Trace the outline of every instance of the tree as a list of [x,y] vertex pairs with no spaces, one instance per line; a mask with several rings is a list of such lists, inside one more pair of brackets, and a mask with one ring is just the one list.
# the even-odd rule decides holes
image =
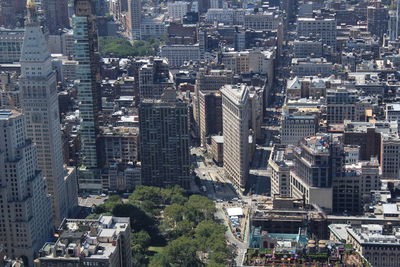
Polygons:
[[131,204],[118,204],[112,209],[112,214],[117,217],[129,217],[130,219],[131,227],[134,231],[138,231],[145,230],[150,233],[156,232],[155,229],[155,221],[147,214],[144,211],[137,207]]
[[216,210],[214,202],[205,197],[198,195],[192,195],[189,199],[185,206],[187,210],[187,217],[191,220],[197,224],[202,221],[205,220],[211,220],[214,218],[214,214]]
[[174,204],[167,206],[164,211],[164,215],[165,217],[173,222],[173,224],[175,224],[180,221],[182,221],[186,212],[186,208],[184,206],[177,204]]
[[145,231],[141,231],[131,234],[131,238],[132,258],[133,266],[147,266],[148,262],[146,255],[146,251],[149,246],[151,242],[151,238],[149,234]]
[[177,185],[173,187],[171,187],[165,188],[161,190],[162,197],[164,202],[164,204],[174,204],[172,203],[180,204],[184,204],[187,200],[187,198],[183,195],[185,194],[185,190],[181,187]]
[[203,221],[198,224],[195,230],[195,238],[200,250],[204,252],[208,252],[210,253],[215,251],[226,252],[226,244],[224,235],[226,230],[225,226],[217,224],[212,221]]
[[142,230],[143,231],[136,232],[131,234],[131,243],[132,247],[137,245],[143,248],[143,249],[147,249],[149,246],[151,241],[151,237],[150,236],[146,231]]
[[100,53],[104,56],[124,57],[133,56],[151,56],[156,55],[158,51],[161,44],[160,40],[152,38],[148,40],[133,41],[133,44],[127,40],[121,38],[117,38],[100,38],[99,45]]
[[[155,257],[161,257],[162,261],[158,263],[163,264],[160,266],[193,267],[204,266],[197,257],[196,253],[197,249],[196,244],[193,239],[184,236],[172,241],[166,246],[162,252],[155,255]],[[167,263],[167,265],[164,264]]]
[[181,236],[185,236],[192,237],[194,232],[194,223],[188,220],[184,220],[177,223],[172,231],[170,231],[170,237],[175,239],[181,237]]
[[131,203],[135,203],[145,201],[149,201],[153,202],[157,206],[161,204],[162,202],[161,189],[156,187],[140,185],[136,187],[134,192],[129,196],[129,200]]

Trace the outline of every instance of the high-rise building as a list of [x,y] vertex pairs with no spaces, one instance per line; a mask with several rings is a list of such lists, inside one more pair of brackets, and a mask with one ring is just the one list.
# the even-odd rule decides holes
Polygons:
[[128,0],[128,31],[130,35],[130,36],[133,40],[137,40],[140,39],[141,33],[140,31],[141,27],[142,12],[141,7],[141,0]]
[[311,204],[315,203],[329,210],[333,209],[332,196],[332,182],[334,178],[341,177],[343,168],[343,146],[338,137],[327,134],[320,134],[304,138],[297,147],[293,150],[294,160],[294,166],[290,173],[291,193],[293,198],[304,199],[306,203]]
[[386,179],[399,179],[400,175],[400,139],[397,134],[382,134],[381,137],[380,160],[382,171],[382,177]]
[[201,143],[205,148],[207,143],[207,138],[212,135],[216,135],[222,132],[222,96],[219,90],[215,91],[199,91],[199,117],[200,115],[199,127]]
[[27,6],[28,10],[28,15],[26,21],[24,39],[20,61],[21,67],[21,74],[19,80],[19,84],[21,92],[21,106],[26,116],[27,132],[27,137],[37,145],[38,166],[46,179],[48,192],[52,198],[54,223],[58,225],[68,214],[73,208],[69,205],[77,206],[77,197],[76,192],[68,192],[68,183],[76,184],[76,179],[75,172],[67,172],[63,164],[63,158],[61,136],[61,126],[59,118],[59,112],[58,97],[56,75],[52,68],[52,63],[46,40],[42,32],[37,15],[35,4],[32,0]]
[[249,144],[249,119],[250,115],[249,100],[249,90],[246,85],[242,84],[237,85],[226,85],[221,88],[222,98],[223,129],[224,143],[224,168],[226,177],[231,180],[234,185],[238,188],[244,188],[247,181],[249,169],[249,154],[248,150]]
[[368,30],[372,34],[378,36],[376,37],[381,37],[385,34],[387,33],[389,16],[388,12],[388,8],[384,7],[380,2],[376,2],[375,1],[374,6],[369,6],[367,9],[367,18]]
[[296,113],[292,114],[284,113],[283,116],[281,131],[281,144],[290,145],[288,144],[296,145],[299,141],[305,137],[315,135],[318,129],[318,123],[319,121],[317,116],[313,114],[306,114]]
[[102,189],[101,178],[99,171],[100,164],[98,155],[99,155],[98,135],[99,131],[99,115],[101,108],[100,81],[100,71],[97,30],[95,19],[93,2],[90,0],[75,0],[75,15],[73,18],[73,22],[75,45],[75,52],[74,59],[78,62],[76,78],[78,81],[77,86],[80,116],[80,137],[81,141],[80,164],[78,182],[80,190],[95,191],[99,191]]
[[161,58],[152,58],[139,68],[138,76],[139,82],[139,89],[140,99],[150,99],[152,98],[159,99],[165,88],[174,86],[173,77],[170,71],[168,63],[165,59]]
[[69,22],[68,9],[68,1],[64,0],[42,0],[42,7],[44,10],[48,29],[49,29],[50,34],[57,34],[60,29],[69,28],[70,26]]
[[4,28],[0,28],[0,63],[9,63],[18,62],[21,54],[21,50],[24,34],[24,30],[20,28],[10,29]]
[[22,26],[23,22],[24,6],[26,2],[26,0],[1,0],[0,3],[0,26],[3,26],[9,28],[13,28],[15,27]]
[[34,256],[50,236],[52,231],[51,203],[46,191],[45,181],[42,174],[38,169],[36,154],[36,149],[30,140],[26,140],[25,129],[25,120],[24,115],[14,110],[0,110],[0,154],[0,241],[4,246],[6,255],[12,258],[24,258],[29,264],[33,264]]
[[188,188],[190,183],[190,162],[189,139],[189,123],[188,104],[178,99],[175,90],[167,87],[160,99],[142,99],[139,110],[140,128],[140,144],[141,160],[142,180],[143,184],[157,186],[180,185],[185,188]]

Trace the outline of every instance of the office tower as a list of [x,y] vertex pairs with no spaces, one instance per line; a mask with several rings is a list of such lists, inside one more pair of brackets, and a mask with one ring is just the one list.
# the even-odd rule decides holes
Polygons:
[[291,163],[289,159],[291,155],[285,151],[289,149],[284,145],[274,145],[269,158],[268,164],[271,169],[271,196],[290,197],[290,171]]
[[10,29],[4,28],[0,28],[0,63],[11,63],[18,62],[20,58],[21,53],[21,49],[24,35],[24,30],[20,28]]
[[188,104],[178,99],[174,89],[168,88],[164,92],[160,99],[142,99],[139,110],[140,128],[140,142],[141,160],[142,180],[143,184],[157,186],[179,185],[188,189],[190,182],[190,164],[189,141],[189,131]]
[[101,216],[98,220],[84,219],[65,219],[58,229],[59,237],[55,242],[46,243],[40,251],[39,256],[35,261],[35,266],[46,267],[59,266],[57,267],[82,266],[96,266],[119,267],[132,267],[130,240],[131,230],[129,218],[108,216]]
[[207,12],[210,7],[210,0],[198,0],[198,14],[201,15]]
[[149,61],[142,65],[139,69],[138,75],[139,81],[139,89],[140,99],[152,99],[150,98],[159,99],[165,88],[174,86],[173,76],[169,70],[169,66],[167,61],[162,58],[150,58]]
[[42,0],[42,8],[44,9],[47,25],[49,32],[51,35],[58,34],[58,31],[70,27],[69,21],[68,10],[68,1],[64,0]]
[[94,13],[94,7],[91,0],[75,0],[75,15],[73,18],[73,22],[75,45],[75,54],[74,58],[78,63],[76,77],[78,81],[77,86],[80,116],[80,137],[81,141],[80,166],[78,176],[78,182],[80,190],[95,191],[99,191],[102,189],[101,178],[99,172],[100,163],[98,159],[98,141],[97,137],[99,132],[99,115],[101,108],[100,79],[100,70],[97,31]]
[[34,256],[51,235],[53,225],[51,215],[51,202],[47,195],[45,183],[42,173],[38,170],[36,154],[36,149],[30,140],[26,140],[25,129],[25,120],[24,115],[14,110],[0,110],[0,154],[0,241],[4,246],[6,255],[12,258],[23,257],[29,264],[33,264]]
[[23,22],[24,6],[26,2],[26,0],[1,0],[0,3],[0,26],[3,26],[9,28],[13,28],[15,27],[22,26]]
[[36,8],[34,2],[28,2],[28,15],[26,20],[24,40],[20,59],[21,71],[19,82],[21,93],[21,106],[26,116],[27,128],[27,137],[33,141],[37,146],[38,166],[46,179],[48,191],[52,198],[54,223],[57,225],[67,216],[70,209],[68,200],[77,199],[77,195],[68,195],[67,184],[76,177],[69,177],[63,165],[63,159],[61,139],[61,128],[59,117],[58,94],[56,84],[56,75],[52,68],[51,57],[47,47],[47,43],[42,31],[37,15]]
[[303,18],[299,17],[297,21],[297,31],[298,37],[304,36],[305,37],[311,37],[321,39],[322,43],[327,45],[331,47],[332,51],[335,52],[336,50],[336,37],[337,33],[336,28],[336,20],[333,18],[319,18],[321,17],[313,18]]
[[193,116],[195,121],[198,126],[199,130],[199,135],[201,130],[200,127],[200,95],[199,97],[200,91],[215,91],[220,89],[223,85],[228,84],[233,84],[233,78],[234,74],[232,70],[215,70],[200,68],[197,74],[196,81],[195,94],[193,97]]
[[19,89],[17,73],[3,72],[4,73],[0,73],[0,107],[5,107],[19,109],[21,108],[20,101],[20,91]]
[[371,34],[376,35],[376,36],[381,38],[385,34],[387,33],[389,16],[387,7],[382,6],[380,2],[376,2],[375,1],[374,6],[368,6],[367,9],[367,20],[368,30]]
[[397,134],[382,134],[381,137],[380,160],[382,171],[382,177],[386,179],[399,179],[400,175],[400,139]]
[[140,29],[141,29],[142,10],[141,9],[141,0],[128,0],[128,29],[130,37],[134,40],[139,40],[141,35]]
[[319,120],[317,116],[313,114],[309,114],[297,113],[289,114],[288,112],[284,112],[282,121],[281,134],[281,144],[290,145],[295,145],[301,140],[305,137],[315,135],[318,130],[318,126]]
[[248,153],[249,141],[249,91],[246,85],[242,84],[237,85],[226,85],[221,88],[222,98],[223,129],[224,143],[224,164],[225,176],[238,188],[244,188],[248,177],[249,165],[249,151]]
[[293,198],[302,199],[309,204],[314,203],[329,210],[333,209],[332,197],[332,181],[337,177],[341,177],[343,168],[343,146],[339,137],[327,134],[319,134],[317,135],[304,138],[297,147],[293,149],[294,161],[294,166],[290,173],[291,193]]
[[381,170],[377,158],[372,158],[368,161],[359,161],[355,158],[355,163],[346,164],[342,176],[334,178],[332,183],[333,187],[333,212],[336,213],[358,214],[358,215],[363,213],[365,205],[370,204],[372,190],[381,190],[381,185],[380,181],[381,175]]
[[199,118],[200,116],[199,125],[200,137],[202,146],[205,148],[207,143],[207,139],[212,135],[216,135],[222,133],[222,96],[219,90],[214,91],[199,91],[198,98],[199,96]]

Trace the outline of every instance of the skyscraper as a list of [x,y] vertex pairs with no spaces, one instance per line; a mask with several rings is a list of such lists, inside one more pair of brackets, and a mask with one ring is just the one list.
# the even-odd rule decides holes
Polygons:
[[136,40],[140,39],[140,35],[141,35],[140,31],[141,27],[141,0],[128,0],[128,29],[130,36],[133,40]]
[[30,140],[26,140],[25,129],[25,122],[24,115],[14,110],[0,110],[0,157],[0,243],[4,244],[5,251],[8,256],[13,258],[20,257],[32,264],[34,259],[34,254],[39,250],[46,240],[50,237],[53,225],[51,217],[51,203],[46,193],[45,182],[41,173],[37,167],[36,149]]
[[13,28],[19,26],[21,26],[23,22],[24,5],[26,2],[26,0],[0,0],[0,26],[4,26],[8,28]]
[[68,195],[67,182],[76,183],[74,173],[68,173],[65,169],[63,163],[63,159],[61,137],[61,127],[59,119],[59,113],[58,96],[56,82],[56,75],[52,68],[51,56],[48,50],[47,43],[42,31],[37,15],[35,4],[32,0],[27,3],[28,14],[25,27],[25,32],[20,61],[21,67],[21,75],[19,81],[21,93],[21,106],[26,116],[27,126],[27,137],[33,141],[37,146],[38,166],[46,179],[48,190],[52,198],[54,223],[58,226],[64,218],[68,216],[71,209],[70,205],[77,205],[77,195],[72,192],[72,195]]
[[242,84],[237,85],[226,85],[221,88],[222,98],[223,133],[224,139],[224,164],[225,176],[232,181],[237,188],[244,188],[247,182],[249,167],[249,153],[248,149],[249,139],[249,120],[250,116],[249,111],[249,91],[246,85]]
[[99,114],[101,109],[100,80],[100,71],[97,30],[94,12],[94,3],[90,0],[75,0],[75,15],[73,18],[73,22],[75,45],[75,59],[78,63],[76,75],[77,81],[78,95],[80,116],[81,122],[80,127],[81,149],[79,176],[78,181],[80,190],[94,191],[98,191],[102,190],[101,179],[99,172],[100,163],[98,159],[98,152]]
[[46,20],[49,31],[51,35],[57,34],[59,29],[69,28],[70,26],[69,22],[68,9],[68,1],[64,0],[42,0],[42,6],[45,12]]
[[178,99],[177,98],[175,89],[167,88],[164,92],[160,99],[142,99],[139,110],[140,128],[141,160],[142,182],[147,185],[159,186],[180,185],[185,188],[189,188],[190,179],[189,129],[188,108],[188,104]]

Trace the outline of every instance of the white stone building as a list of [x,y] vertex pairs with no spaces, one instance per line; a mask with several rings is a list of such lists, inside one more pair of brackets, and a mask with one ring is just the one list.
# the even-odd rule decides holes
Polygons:
[[249,167],[249,118],[249,91],[246,85],[242,84],[237,85],[226,85],[221,89],[222,97],[223,121],[224,151],[224,168],[226,177],[231,180],[234,185],[238,188],[244,188],[248,177]]
[[47,194],[45,183],[42,172],[38,170],[36,152],[36,148],[31,141],[26,139],[25,116],[14,110],[0,110],[0,130],[2,134],[0,136],[0,244],[4,244],[5,254],[12,258],[24,258],[31,266],[35,255],[46,241],[51,235],[53,227],[51,211],[51,201]]
[[189,10],[190,4],[189,2],[179,1],[177,2],[168,2],[167,6],[169,18],[181,20],[187,14]]
[[[47,45],[46,40],[38,20],[35,7],[28,8],[28,15],[20,62],[21,66],[21,75],[19,81],[21,93],[21,106],[26,116],[27,132],[27,137],[31,139],[36,144],[37,148],[38,166],[46,179],[47,189],[52,198],[53,216],[53,221],[57,226],[77,205],[77,199],[76,190],[68,193],[67,186],[71,179],[76,179],[75,175],[68,177],[68,173],[64,167],[61,137],[61,126],[59,118],[59,111],[57,85],[55,72],[52,69],[51,57]],[[68,200],[75,200],[73,203]]]

